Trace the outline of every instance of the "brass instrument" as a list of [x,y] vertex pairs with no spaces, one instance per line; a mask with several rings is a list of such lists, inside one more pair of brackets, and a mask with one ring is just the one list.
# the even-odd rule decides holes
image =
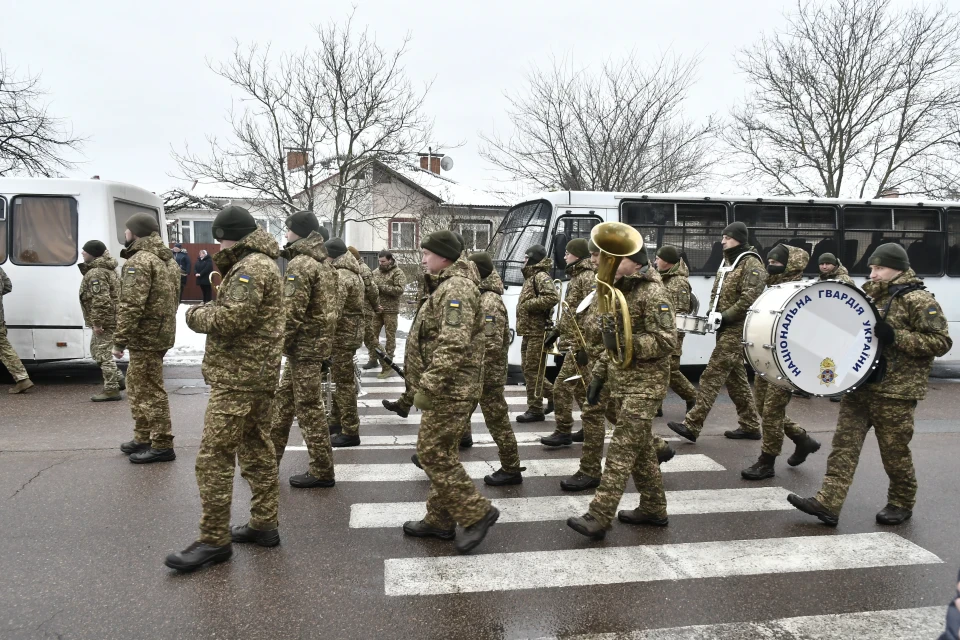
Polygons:
[[545,380],[547,361],[547,355],[561,356],[563,355],[556,347],[556,342],[552,348],[547,348],[545,344],[548,331],[549,332],[559,325],[562,312],[563,294],[562,281],[556,278],[552,283],[560,296],[561,302],[557,305],[556,320],[545,328],[541,342],[541,351],[539,363],[538,374],[535,387],[535,392],[538,397],[542,397]]
[[[565,300],[561,300],[561,305],[563,312],[571,314],[571,321],[575,330],[577,340],[579,349],[586,351],[587,347],[586,342],[576,318],[576,313]],[[567,354],[568,356],[572,355],[574,358],[574,362],[577,372],[577,377],[585,388],[586,383],[584,374],[579,362],[576,359],[576,354],[573,348]],[[575,378],[571,377],[564,380],[569,382]]]
[[[209,277],[210,284],[214,286],[217,292],[218,296],[220,291],[220,285],[222,284],[223,278],[222,274],[214,269],[210,274]],[[214,285],[213,276],[219,276],[220,282]]]
[[[616,278],[616,273],[622,258],[632,255],[643,248],[643,239],[639,232],[629,225],[618,222],[605,222],[595,226],[591,233],[591,239],[601,252],[596,276],[597,284],[597,308],[604,337],[605,348],[612,362],[624,369],[630,365],[633,357],[633,347],[632,324],[629,310],[623,293],[613,286]],[[623,347],[616,327],[616,315],[618,305],[622,319]]]

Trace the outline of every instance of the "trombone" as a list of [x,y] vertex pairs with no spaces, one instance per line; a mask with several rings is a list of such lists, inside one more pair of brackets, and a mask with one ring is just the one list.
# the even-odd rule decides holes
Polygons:
[[[578,323],[575,310],[572,309],[566,300],[562,299],[560,305],[564,314],[570,313],[570,319],[575,330],[578,348],[586,352],[587,348],[586,342]],[[574,359],[574,364],[577,371],[577,376],[586,389],[586,383],[584,373],[572,347],[565,355],[573,355]],[[568,378],[563,381],[573,380]]]
[[562,280],[556,279],[551,282],[560,296],[561,302],[557,305],[556,320],[551,322],[545,327],[541,343],[541,351],[539,363],[538,374],[535,386],[535,393],[538,397],[542,397],[545,383],[547,360],[547,355],[560,356],[564,355],[556,348],[556,343],[552,348],[547,348],[545,343],[548,332],[552,330],[555,326],[559,327],[562,312],[563,298]]
[[[600,317],[605,349],[611,361],[622,369],[628,368],[633,358],[633,339],[630,313],[623,293],[614,286],[618,267],[623,258],[634,254],[643,248],[643,238],[637,230],[626,224],[618,222],[605,222],[595,226],[591,233],[591,240],[600,250],[600,259],[596,275],[597,286],[597,310]],[[623,347],[617,328],[617,312],[619,306],[623,335]]]

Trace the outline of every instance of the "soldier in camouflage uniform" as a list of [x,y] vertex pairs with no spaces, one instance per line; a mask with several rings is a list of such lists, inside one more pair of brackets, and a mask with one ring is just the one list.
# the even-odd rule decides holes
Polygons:
[[[199,539],[182,552],[168,555],[164,564],[179,571],[190,571],[210,562],[222,562],[232,557],[232,542],[272,547],[280,543],[278,528],[278,468],[270,430],[271,409],[280,371],[281,352],[285,343],[282,286],[276,260],[280,252],[275,238],[259,227],[246,209],[231,205],[218,213],[211,228],[222,249],[212,258],[223,278],[217,300],[188,309],[186,318],[189,328],[208,337],[201,371],[211,390],[195,467],[202,507]],[[252,491],[249,524],[230,527],[235,463]]]
[[[395,351],[400,299],[404,291],[406,280],[402,270],[397,266],[393,254],[385,250],[378,253],[379,268],[373,272],[373,281],[379,291],[380,304],[375,310],[366,342],[367,348],[370,353],[370,360],[375,363],[374,350],[379,344],[379,337],[381,330],[385,330],[386,337],[384,351],[393,360]],[[382,379],[393,375],[393,371],[386,363],[382,362],[382,371],[378,377]],[[366,368],[372,368],[367,362]]]
[[867,432],[873,427],[879,446],[882,463],[890,481],[886,506],[875,516],[879,524],[898,525],[911,517],[917,490],[917,483],[909,447],[914,431],[914,414],[917,403],[925,397],[933,358],[945,355],[952,347],[947,321],[939,305],[910,267],[906,251],[899,244],[889,243],[878,247],[868,260],[871,267],[870,281],[862,288],[873,300],[881,315],[873,329],[873,335],[878,340],[886,372],[879,381],[869,381],[843,397],[825,477],[821,488],[814,498],[802,498],[794,494],[788,496],[789,502],[798,509],[816,517],[830,526],[836,526],[856,468]]
[[823,253],[819,258],[818,263],[820,275],[819,280],[838,280],[848,285],[856,286],[855,282],[849,275],[848,271],[832,253]]
[[[701,376],[695,406],[687,412],[683,423],[669,422],[668,426],[674,431],[694,443],[722,387],[726,382],[729,394],[736,407],[740,428],[725,432],[725,436],[734,439],[761,439],[759,418],[743,364],[741,339],[746,312],[763,290],[766,276],[762,263],[755,255],[749,254],[740,259],[735,268],[726,274],[722,289],[718,291],[719,271],[711,295],[711,307],[714,296],[718,297],[716,308],[722,315],[722,321],[716,333],[716,344],[706,368]],[[722,235],[724,267],[732,266],[740,255],[753,249],[747,245],[747,229],[743,222],[733,222],[725,228]]]
[[173,253],[161,240],[158,221],[148,213],[132,215],[126,222],[126,246],[121,255],[126,261],[122,269],[121,290],[117,314],[117,327],[114,337],[113,355],[119,359],[128,348],[130,353],[127,375],[128,397],[134,422],[134,440],[121,444],[121,451],[130,456],[130,461],[137,464],[171,461],[175,459],[168,395],[163,384],[162,356],[175,344],[176,316],[179,302],[180,270],[173,257]]
[[457,550],[464,554],[479,544],[500,513],[479,493],[460,462],[457,445],[463,429],[480,397],[483,384],[484,324],[476,271],[461,254],[463,246],[450,231],[444,230],[429,235],[421,244],[427,276],[426,297],[421,304],[408,337],[405,370],[415,394],[415,404],[423,413],[417,444],[417,456],[431,483],[424,520],[407,522],[402,526],[405,534],[418,537],[433,537],[449,540],[456,536],[455,525],[459,523],[465,529],[457,543]]
[[338,276],[337,306],[339,313],[332,348],[332,378],[335,386],[329,429],[332,447],[351,447],[360,445],[356,379],[354,357],[363,340],[364,320],[363,308],[365,291],[360,264],[347,249],[342,239],[333,238],[324,244]]
[[120,280],[116,272],[117,260],[111,257],[104,243],[97,240],[92,240],[84,244],[82,251],[83,262],[77,266],[83,275],[79,292],[79,296],[85,324],[93,329],[89,345],[91,356],[101,368],[104,381],[104,390],[90,399],[95,402],[121,400],[120,392],[123,380],[112,354],[117,318],[117,306],[120,295]]
[[[785,433],[796,445],[796,450],[788,460],[788,465],[795,466],[803,463],[808,455],[817,451],[821,445],[785,414],[786,408],[792,397],[791,391],[768,383],[764,376],[757,375],[755,380],[756,386],[756,405],[761,417],[762,431],[762,443],[760,457],[754,465],[741,471],[742,478],[750,480],[759,480],[775,476],[775,458],[780,455]],[[809,259],[809,254],[801,248],[779,244],[767,253],[767,286],[801,280]]]
[[[555,306],[559,303],[559,295],[549,274],[553,262],[546,254],[546,249],[540,245],[533,245],[526,251],[527,261],[522,270],[524,281],[517,303],[517,335],[522,337],[521,349],[522,369],[524,375],[528,405],[527,411],[516,417],[517,422],[536,422],[545,420],[545,414],[552,411],[554,405],[551,382],[544,377],[543,381],[538,380],[542,363],[545,334],[552,324],[551,315]],[[548,405],[545,413],[542,403],[544,397],[548,398]],[[542,385],[542,396],[538,394],[537,385]]]
[[[567,354],[556,379],[553,396],[556,414],[557,428],[551,435],[541,438],[541,444],[550,447],[568,446],[572,444],[573,410],[573,400],[584,411],[586,404],[585,399],[586,385],[590,382],[586,375],[586,366],[579,366],[574,353],[582,349],[577,328],[582,322],[584,314],[577,314],[578,305],[595,289],[595,269],[591,261],[587,240],[581,238],[569,241],[566,246],[565,259],[567,265],[565,270],[569,278],[564,300],[565,306],[560,319],[560,325],[548,333],[546,344],[550,346],[559,339],[559,350]],[[579,375],[583,377],[567,382],[567,378]]]
[[308,472],[289,477],[290,485],[297,488],[333,487],[335,483],[332,451],[321,385],[324,375],[328,371],[337,319],[337,274],[329,262],[317,217],[311,212],[297,212],[286,219],[288,245],[280,254],[290,261],[283,279],[283,301],[285,320],[283,352],[288,358],[274,399],[271,430],[278,468],[288,441],[294,415],[298,417],[299,426],[308,450],[309,466]]
[[362,330],[363,338],[363,344],[367,345],[369,353],[369,361],[363,365],[362,369],[368,369],[378,366],[373,351],[369,351],[369,340],[372,335],[372,325],[374,316],[380,303],[378,289],[373,281],[371,269],[367,265],[356,248],[348,245],[347,250],[353,255],[359,267],[364,289],[363,311],[364,319]]
[[[685,261],[683,261],[677,248],[671,245],[663,245],[658,249],[655,261],[655,265],[673,301],[674,309],[676,314],[690,314],[692,307],[692,291],[689,281],[689,269]],[[680,366],[682,351],[682,346],[685,334],[678,332],[678,347],[671,359],[671,367],[670,388],[682,399],[686,402],[686,411],[690,411],[695,404],[697,391],[690,381],[681,373]],[[657,416],[662,416],[662,410],[658,410]]]
[[[641,247],[637,253],[621,260],[615,286],[625,295],[633,329],[633,358],[625,369],[619,368],[605,352],[593,366],[592,379],[586,395],[588,403],[598,404],[603,387],[609,384],[611,395],[619,401],[617,420],[600,484],[586,514],[568,519],[567,524],[577,532],[596,540],[604,539],[631,473],[640,495],[640,505],[632,511],[619,511],[617,518],[627,524],[667,525],[666,500],[652,433],[652,422],[658,407],[666,394],[670,378],[670,359],[677,346],[676,322],[671,299],[656,270],[648,265],[645,249]],[[620,318],[617,314],[618,335],[622,331]]]
[[16,352],[8,340],[3,308],[2,297],[13,291],[11,280],[0,267],[0,360],[7,369],[15,381],[15,385],[8,390],[8,394],[16,394],[21,393],[34,386]]

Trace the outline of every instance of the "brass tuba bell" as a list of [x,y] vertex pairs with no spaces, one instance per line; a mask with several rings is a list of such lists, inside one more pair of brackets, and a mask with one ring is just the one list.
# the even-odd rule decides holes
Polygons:
[[[643,249],[643,238],[637,230],[626,224],[618,222],[607,222],[596,225],[592,230],[590,239],[600,250],[600,258],[596,274],[597,288],[597,306],[604,337],[605,348],[612,362],[624,369],[630,365],[633,355],[632,324],[629,310],[623,293],[613,286],[619,264],[623,258],[634,254]],[[616,317],[618,305],[621,317],[623,335],[621,340],[617,326]]]

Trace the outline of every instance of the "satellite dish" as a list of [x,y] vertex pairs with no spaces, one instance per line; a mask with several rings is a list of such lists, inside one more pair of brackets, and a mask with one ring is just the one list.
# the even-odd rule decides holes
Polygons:
[[442,170],[449,171],[453,168],[454,164],[452,157],[448,156],[444,156],[441,160],[440,165]]

